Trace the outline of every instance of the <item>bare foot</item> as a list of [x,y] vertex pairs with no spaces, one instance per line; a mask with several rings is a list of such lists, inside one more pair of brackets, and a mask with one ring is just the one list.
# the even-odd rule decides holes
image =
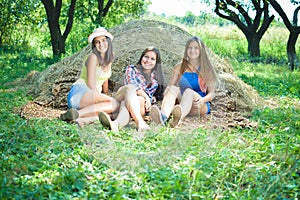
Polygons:
[[142,122],[138,124],[137,131],[140,132],[147,130],[151,129],[150,128],[150,126],[144,122]]

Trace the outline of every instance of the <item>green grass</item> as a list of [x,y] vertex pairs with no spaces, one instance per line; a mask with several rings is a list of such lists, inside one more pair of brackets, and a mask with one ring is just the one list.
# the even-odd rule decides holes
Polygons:
[[[297,199],[300,195],[300,112],[299,104],[300,98],[299,70],[291,73],[284,62],[284,57],[278,59],[280,63],[247,63],[243,45],[234,44],[240,36],[235,32],[210,40],[211,48],[224,47],[218,52],[221,56],[228,57],[234,68],[235,73],[247,83],[253,86],[262,97],[277,103],[276,107],[268,105],[254,111],[250,120],[257,123],[258,127],[248,128],[237,128],[225,131],[197,129],[190,132],[181,132],[175,129],[153,126],[153,131],[147,132],[144,136],[136,133],[132,127],[127,127],[118,133],[113,133],[104,129],[98,122],[83,128],[57,120],[33,119],[22,119],[15,111],[33,98],[26,95],[26,88],[6,85],[34,70],[41,71],[54,61],[31,51],[21,53],[1,51],[1,59],[0,128],[0,167],[2,171],[0,175],[0,199],[215,199]],[[282,49],[277,55],[285,55]],[[201,38],[210,38],[208,34]],[[236,39],[231,40],[228,35]]]

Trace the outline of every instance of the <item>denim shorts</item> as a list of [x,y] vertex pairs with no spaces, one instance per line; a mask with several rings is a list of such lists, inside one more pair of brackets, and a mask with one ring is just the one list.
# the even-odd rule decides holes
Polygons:
[[90,89],[84,84],[75,84],[74,86],[73,84],[68,94],[67,101],[69,109],[70,108],[80,109],[80,103],[82,96]]
[[207,108],[207,113],[205,114],[209,114],[211,112],[210,103],[211,102],[206,102]]

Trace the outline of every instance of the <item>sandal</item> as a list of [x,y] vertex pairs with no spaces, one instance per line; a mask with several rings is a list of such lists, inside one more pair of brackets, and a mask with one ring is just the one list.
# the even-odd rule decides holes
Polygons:
[[60,119],[64,121],[72,121],[76,120],[79,116],[79,115],[78,111],[74,108],[71,108],[69,109],[64,113],[60,115]]
[[176,125],[177,126],[180,121],[182,112],[181,111],[182,109],[180,105],[175,105],[171,113],[171,116],[169,122],[170,125],[173,129]]
[[118,124],[116,122],[112,121],[109,115],[105,112],[102,111],[98,113],[98,117],[101,124],[105,127],[113,131],[114,132],[118,132]]

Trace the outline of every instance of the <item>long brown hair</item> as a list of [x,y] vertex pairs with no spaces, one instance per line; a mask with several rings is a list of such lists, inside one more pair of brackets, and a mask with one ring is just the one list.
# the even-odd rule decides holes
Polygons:
[[143,51],[139,60],[136,65],[148,81],[149,81],[148,78],[150,77],[145,76],[144,72],[143,71],[142,65],[141,63],[143,58],[147,52],[152,51],[156,54],[156,62],[155,66],[152,70],[152,72],[155,71],[155,78],[158,82],[158,83],[163,85],[164,79],[162,71],[161,58],[160,52],[158,48],[151,46],[149,47],[148,47]]
[[147,52],[152,51],[156,54],[156,62],[155,66],[152,70],[152,72],[155,71],[155,79],[156,79],[158,83],[158,87],[154,95],[155,97],[156,95],[157,100],[161,100],[163,96],[164,88],[164,78],[162,69],[161,58],[160,52],[158,48],[151,46],[149,47],[148,47],[143,51],[139,60],[136,65],[136,66],[141,72],[146,79],[147,81],[151,81],[149,76],[143,72],[143,68],[141,63],[143,58]]
[[107,43],[108,43],[108,47],[106,52],[104,58],[102,58],[100,53],[97,49],[95,45],[94,39],[93,38],[92,45],[92,52],[97,56],[98,60],[100,66],[106,66],[113,62],[114,57],[113,50],[112,42],[110,38],[108,37],[106,37]]
[[209,88],[213,87],[214,88],[215,88],[218,82],[218,77],[214,67],[211,61],[207,52],[207,48],[203,41],[198,37],[194,36],[191,38],[186,42],[184,56],[182,60],[181,68],[180,69],[180,73],[183,74],[189,66],[190,65],[189,58],[187,54],[187,51],[189,47],[190,43],[195,42],[199,45],[200,52],[199,59],[200,67],[200,71],[197,67],[197,72],[199,77],[203,79],[208,87]]

